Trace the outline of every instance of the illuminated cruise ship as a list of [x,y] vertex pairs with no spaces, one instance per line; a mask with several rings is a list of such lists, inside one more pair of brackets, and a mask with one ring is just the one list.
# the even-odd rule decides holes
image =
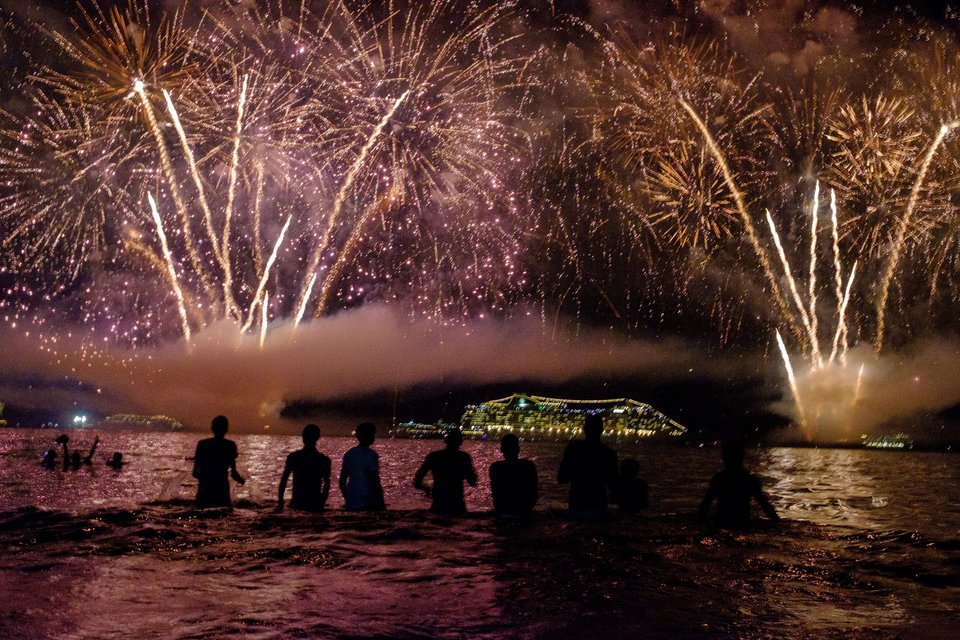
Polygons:
[[595,400],[572,400],[520,394],[514,394],[507,397],[467,406],[461,421],[461,427],[472,432],[481,432],[490,437],[498,437],[510,432],[529,440],[564,440],[579,437],[585,415],[598,414],[604,417],[604,436],[618,440],[636,440],[661,437],[676,438],[686,433],[686,428],[649,405],[627,398]]

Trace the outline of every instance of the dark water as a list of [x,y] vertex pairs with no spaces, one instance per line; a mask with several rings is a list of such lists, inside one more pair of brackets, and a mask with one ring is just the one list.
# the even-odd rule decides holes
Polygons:
[[[396,637],[415,638],[693,637],[790,638],[957,638],[960,619],[960,457],[938,454],[796,449],[756,451],[751,461],[786,521],[774,529],[742,534],[703,532],[691,516],[718,462],[717,451],[650,447],[622,453],[640,454],[643,475],[651,484],[652,511],[641,519],[591,523],[569,521],[562,515],[564,492],[552,482],[561,447],[549,443],[525,446],[540,468],[543,494],[537,516],[530,522],[502,522],[491,518],[485,469],[499,454],[492,443],[466,443],[483,481],[466,498],[474,514],[461,519],[436,518],[425,511],[426,501],[408,485],[418,462],[438,442],[378,441],[389,513],[349,514],[336,509],[319,516],[272,512],[284,453],[299,446],[296,437],[236,436],[248,484],[235,492],[236,509],[199,512],[189,504],[195,489],[188,472],[196,435],[104,433],[95,468],[72,472],[39,469],[39,453],[52,444],[52,432],[0,430],[0,638]],[[118,474],[102,465],[107,454],[122,449],[130,464]],[[337,461],[352,441],[330,438],[319,445]],[[93,434],[77,433],[73,439],[84,445]]]

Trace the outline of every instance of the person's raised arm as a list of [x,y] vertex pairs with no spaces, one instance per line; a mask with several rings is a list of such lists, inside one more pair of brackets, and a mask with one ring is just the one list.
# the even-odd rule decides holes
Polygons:
[[285,493],[289,477],[291,473],[290,461],[288,456],[281,478],[278,489],[278,501],[277,510],[281,511],[284,506]]
[[94,439],[93,443],[88,453],[88,454],[84,460],[84,464],[92,464],[92,460],[96,449],[98,445],[100,440],[98,434]]

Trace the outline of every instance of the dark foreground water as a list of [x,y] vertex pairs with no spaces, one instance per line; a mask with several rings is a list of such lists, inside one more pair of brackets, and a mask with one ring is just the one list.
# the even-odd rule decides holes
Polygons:
[[[199,512],[189,502],[196,488],[188,472],[196,435],[105,432],[94,468],[71,473],[39,468],[40,451],[52,444],[53,432],[1,430],[0,443],[0,638],[198,638],[202,637],[603,638],[958,638],[960,621],[960,457],[940,454],[770,448],[756,452],[750,460],[786,521],[774,528],[741,534],[702,531],[691,516],[719,460],[716,450],[649,447],[620,453],[638,456],[651,487],[652,510],[639,519],[592,523],[569,521],[562,513],[564,493],[553,481],[561,446],[541,443],[524,447],[541,469],[542,496],[536,517],[526,523],[492,519],[485,469],[499,455],[493,443],[467,443],[482,480],[467,496],[470,516],[452,520],[429,515],[426,501],[409,486],[413,470],[436,442],[378,440],[389,513],[353,514],[340,511],[341,498],[334,494],[327,514],[274,513],[276,485],[285,453],[299,446],[297,437],[237,436],[247,485],[236,490],[237,508]],[[335,473],[350,439],[323,439],[319,446],[333,457]],[[119,448],[130,462],[119,474],[104,466],[105,456]],[[86,446],[93,433],[73,432],[73,440]]]

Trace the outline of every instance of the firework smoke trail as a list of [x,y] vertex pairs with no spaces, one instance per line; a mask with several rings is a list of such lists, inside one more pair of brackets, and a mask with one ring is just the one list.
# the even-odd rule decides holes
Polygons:
[[[846,289],[838,305],[838,322],[834,337],[829,361],[833,363],[838,354],[838,350],[841,363],[845,365],[845,360],[847,349],[847,335],[846,312],[849,302],[852,284],[856,275],[857,262],[854,262],[850,275],[847,282]],[[843,340],[842,349],[840,345],[841,339]]]
[[241,140],[242,126],[248,87],[248,77],[245,73],[243,80],[238,106],[235,135],[233,142],[233,150],[231,159],[227,198],[221,247],[225,270],[223,286],[224,296],[229,313],[234,314],[239,318],[239,311],[236,304],[233,300],[232,287],[233,278],[229,252],[231,224],[237,179],[237,166],[239,162],[239,149]]
[[163,229],[162,222],[156,203],[152,194],[148,193],[148,199],[151,212],[166,263],[169,280],[177,301],[178,310],[180,317],[185,340],[189,342],[191,338],[191,330],[189,324],[185,305],[183,292],[180,286],[167,240],[166,235]]
[[[817,241],[819,221],[820,191],[820,184],[818,179],[815,184],[815,188],[811,211],[811,235],[809,270],[808,295],[811,338],[815,343],[819,343],[818,334],[817,302],[816,291]],[[816,357],[822,366],[822,359],[819,352],[819,346],[814,352]]]
[[211,242],[214,253],[221,265],[223,261],[218,238],[214,230],[212,216],[206,196],[204,185],[198,170],[193,152],[188,142],[186,134],[170,94],[166,89],[162,90],[168,109],[177,132],[195,184],[199,195],[199,200],[203,213],[207,233]]
[[[344,200],[367,156],[378,141],[383,131],[397,110],[406,99],[410,92],[408,88],[396,99],[391,107],[383,116],[369,137],[364,146],[349,170],[334,200],[333,207],[320,242],[315,249],[308,263],[306,274],[315,274],[317,268],[323,255],[327,248]],[[303,286],[296,316],[295,326],[299,324],[305,312],[305,308],[309,301],[309,294],[312,289],[313,276],[309,281],[305,279]]]
[[689,115],[703,136],[712,155],[719,165],[725,181],[732,194],[743,225],[747,233],[749,241],[761,265],[771,287],[772,292],[777,303],[792,329],[799,336],[803,335],[783,296],[778,283],[766,254],[761,245],[752,221],[747,211],[743,197],[733,178],[732,173],[724,155],[720,149],[706,125],[689,103],[680,97],[678,102]]
[[168,151],[151,104],[145,90],[144,83],[138,79],[134,85],[134,90],[140,98],[151,131],[156,141],[161,161],[172,197],[181,219],[185,243],[191,263],[210,299],[215,301],[217,298],[193,242],[192,233],[190,229],[190,220],[183,202],[178,183],[174,174]]
[[275,244],[264,269],[254,296],[254,299],[248,311],[247,319],[241,330],[242,334],[246,332],[252,324],[257,306],[265,292],[265,288],[272,268],[291,222],[293,216],[288,216]]
[[[788,377],[788,381],[792,391],[797,409],[798,419],[800,423],[800,427],[806,432],[807,421],[796,378],[789,356],[786,346],[778,329],[776,332],[776,338]],[[809,434],[807,436],[809,440]]]
[[885,310],[888,300],[891,281],[896,271],[904,245],[907,231],[912,221],[913,213],[919,199],[919,194],[928,171],[936,152],[949,134],[960,126],[960,121],[954,121],[942,125],[938,134],[929,148],[922,164],[916,180],[911,190],[905,212],[899,223],[889,258],[885,266],[880,283],[881,287],[876,306],[877,322],[877,329],[875,341],[875,350],[879,353],[882,349],[885,336]]
[[[835,292],[838,308],[838,329],[843,334],[835,339],[830,358],[831,362],[837,357],[838,341],[842,339],[843,346],[839,354],[841,363],[845,363],[845,358],[847,350],[847,327],[843,314],[845,310],[844,299],[849,297],[849,282],[847,292],[843,292],[842,270],[839,235],[838,212],[836,202],[836,191],[831,188],[831,201],[830,205],[831,217],[831,227],[833,251]],[[852,273],[850,281],[852,284]],[[854,271],[856,266],[855,262]]]
[[768,209],[765,214],[779,256],[781,261],[788,284],[790,290],[796,306],[800,313],[802,322],[808,333],[808,341],[810,342],[811,354],[815,362],[823,362],[819,355],[819,347],[817,339],[812,329],[812,325],[805,306],[802,301],[793,274],[771,215]]

